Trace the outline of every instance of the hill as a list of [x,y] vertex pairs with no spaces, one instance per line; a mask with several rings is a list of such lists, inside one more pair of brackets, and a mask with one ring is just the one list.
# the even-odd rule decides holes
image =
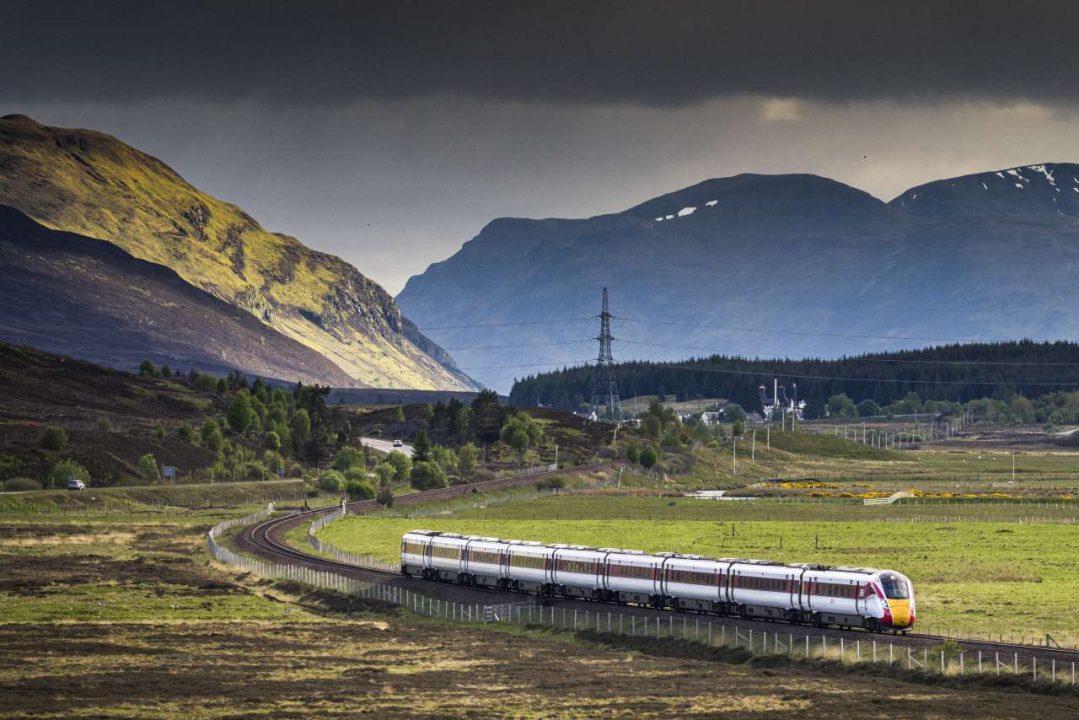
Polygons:
[[292,237],[270,232],[239,208],[201,192],[160,161],[100,132],[45,127],[24,116],[10,115],[0,119],[0,203],[13,207],[46,227],[112,243],[134,257],[172,269],[184,281],[251,315],[278,333],[327,358],[355,386],[472,390],[476,384],[456,369],[447,355],[403,318],[390,295],[340,258],[311,250]]
[[0,206],[0,325],[0,339],[119,368],[135,367],[145,358],[186,371],[192,368],[224,375],[236,367],[259,376],[341,386],[351,385],[352,379],[330,361],[312,349],[271,329],[254,317],[183,281],[176,273],[166,267],[134,258],[118,247],[101,240],[46,229],[13,208]]
[[1046,164],[930,183],[886,203],[844,184],[812,175],[745,175],[709,180],[615,213],[581,220],[498,219],[488,225],[456,254],[410,279],[397,299],[404,312],[469,366],[488,367],[478,378],[501,391],[537,367],[556,367],[593,358],[600,288],[610,286],[617,359],[672,360],[715,353],[753,357],[834,357],[909,348],[954,341],[1069,338],[1079,336],[1079,319],[1069,310],[1079,298],[1073,279],[1079,263],[1079,164]]

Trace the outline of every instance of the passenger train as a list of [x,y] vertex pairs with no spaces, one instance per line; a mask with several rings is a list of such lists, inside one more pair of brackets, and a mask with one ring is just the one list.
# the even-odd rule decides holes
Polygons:
[[746,618],[904,633],[914,627],[915,601],[910,580],[896,571],[803,564],[783,564],[764,560],[724,559],[672,553],[647,554],[641,551],[509,540],[414,529],[402,538],[401,570],[404,575],[548,597],[558,597],[728,615]]

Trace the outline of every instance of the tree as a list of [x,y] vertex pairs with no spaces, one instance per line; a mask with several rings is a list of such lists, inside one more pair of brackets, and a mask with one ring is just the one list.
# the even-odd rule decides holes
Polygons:
[[272,431],[267,432],[264,438],[264,446],[270,450],[275,452],[279,450],[281,446],[281,442],[280,437],[277,432],[270,430]]
[[425,490],[446,487],[447,483],[445,476],[442,470],[436,463],[428,461],[421,461],[414,464],[411,471],[410,478],[410,483],[412,487],[418,490]]
[[149,482],[158,482],[161,478],[158,463],[154,455],[148,453],[141,456],[137,462],[137,468],[139,473],[142,478]]
[[632,444],[627,448],[626,455],[628,461],[635,464],[639,463],[640,459],[641,449],[636,444]]
[[506,412],[499,402],[497,394],[492,390],[485,390],[480,392],[471,404],[473,427],[475,435],[480,442],[489,443],[497,441],[504,421]]
[[301,408],[297,410],[291,422],[290,427],[291,433],[296,449],[300,449],[310,436],[311,430],[311,419],[307,411]]
[[375,490],[367,480],[354,479],[347,481],[346,490],[349,499],[354,501],[371,499],[375,497]]
[[747,419],[747,415],[743,407],[736,403],[729,403],[724,409],[724,415],[726,419],[732,422],[744,421]]
[[464,475],[471,475],[476,465],[479,455],[478,448],[470,442],[459,448],[457,454],[457,466],[459,471]]
[[872,398],[866,398],[856,405],[856,412],[859,417],[871,417],[881,415],[881,408]]
[[854,418],[857,414],[857,409],[852,400],[844,392],[830,396],[826,406],[828,412],[831,417],[842,418]]
[[89,473],[87,469],[72,459],[66,459],[57,463],[49,474],[49,488],[62,487],[66,487],[69,478],[73,476],[88,484],[90,479]]
[[431,453],[432,460],[440,466],[444,471],[449,472],[457,469],[458,463],[458,458],[452,449],[440,446],[436,446]]
[[402,424],[406,420],[403,407],[399,405],[395,407],[394,417],[394,421]]
[[392,451],[387,457],[386,461],[395,468],[395,476],[398,481],[405,482],[409,480],[413,464],[409,457],[398,451]]
[[425,430],[419,430],[416,435],[413,444],[413,459],[417,462],[423,462],[431,459],[432,444],[430,438]]
[[382,462],[375,467],[375,472],[378,476],[380,486],[385,485],[391,485],[396,476],[397,472],[394,466],[387,462]]
[[366,457],[363,450],[350,446],[346,446],[339,449],[334,457],[333,468],[342,472],[354,468],[364,468],[366,465]]
[[322,473],[319,478],[318,483],[320,488],[328,492],[340,493],[345,489],[345,480],[341,473],[335,470],[329,470]]
[[651,446],[646,446],[640,450],[639,457],[640,464],[645,468],[649,469],[655,465],[658,460],[658,452]]
[[215,452],[220,451],[223,445],[223,437],[219,427],[215,420],[211,418],[203,422],[200,431],[200,436],[204,445]]
[[170,379],[172,376],[172,372],[168,365],[163,365],[160,370],[160,377],[167,379]]
[[156,365],[149,359],[144,359],[139,366],[139,376],[156,377],[157,373]]
[[186,422],[182,422],[176,429],[177,436],[183,441],[187,443],[193,443],[195,436],[194,430],[190,424]]
[[250,392],[245,389],[240,389],[235,393],[227,411],[227,421],[234,432],[241,434],[254,424],[257,418],[256,414],[252,407]]
[[732,425],[732,436],[739,437],[743,435],[745,431],[745,424],[743,420],[737,420]]
[[529,437],[527,432],[522,429],[515,429],[509,437],[509,444],[518,454],[520,460],[523,461],[526,452],[529,446]]
[[68,445],[68,436],[65,430],[61,427],[55,425],[51,425],[46,428],[39,441],[40,446],[45,449],[57,451],[62,451]]

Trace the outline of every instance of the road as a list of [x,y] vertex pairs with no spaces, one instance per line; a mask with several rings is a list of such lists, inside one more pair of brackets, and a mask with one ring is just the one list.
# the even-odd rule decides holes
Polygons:
[[393,447],[393,440],[385,440],[376,438],[362,437],[361,440],[362,445],[386,453],[394,451],[400,452],[409,457],[413,457],[414,448],[406,443],[399,447]]

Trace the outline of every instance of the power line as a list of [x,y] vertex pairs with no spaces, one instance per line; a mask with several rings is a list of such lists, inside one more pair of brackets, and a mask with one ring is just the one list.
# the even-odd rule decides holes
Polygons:
[[948,338],[889,335],[888,336],[850,333],[820,332],[793,330],[779,330],[767,328],[716,325],[703,323],[689,323],[661,319],[653,320],[623,317],[617,319],[623,322],[657,325],[666,325],[682,327],[712,329],[730,332],[749,332],[769,334],[808,336],[882,340],[906,340],[928,342],[965,344],[966,343],[992,343],[1007,342],[1008,338],[987,339],[983,338]]
[[551,341],[524,343],[479,346],[448,348],[442,348],[448,352],[457,352],[496,349],[543,346],[555,346],[575,344],[580,343],[593,342],[596,338],[586,338],[582,339],[561,341]]
[[551,362],[516,364],[508,364],[484,366],[477,366],[459,367],[460,370],[475,370],[502,369],[526,367],[543,367],[550,368],[558,366],[586,366],[594,362],[594,358],[585,358],[587,359],[568,360]]
[[517,321],[494,323],[462,324],[460,325],[436,325],[417,327],[421,331],[459,329],[472,329],[515,326],[528,325],[561,324],[569,322],[577,322],[594,320],[597,316],[588,316],[586,317],[579,317],[545,320]]

